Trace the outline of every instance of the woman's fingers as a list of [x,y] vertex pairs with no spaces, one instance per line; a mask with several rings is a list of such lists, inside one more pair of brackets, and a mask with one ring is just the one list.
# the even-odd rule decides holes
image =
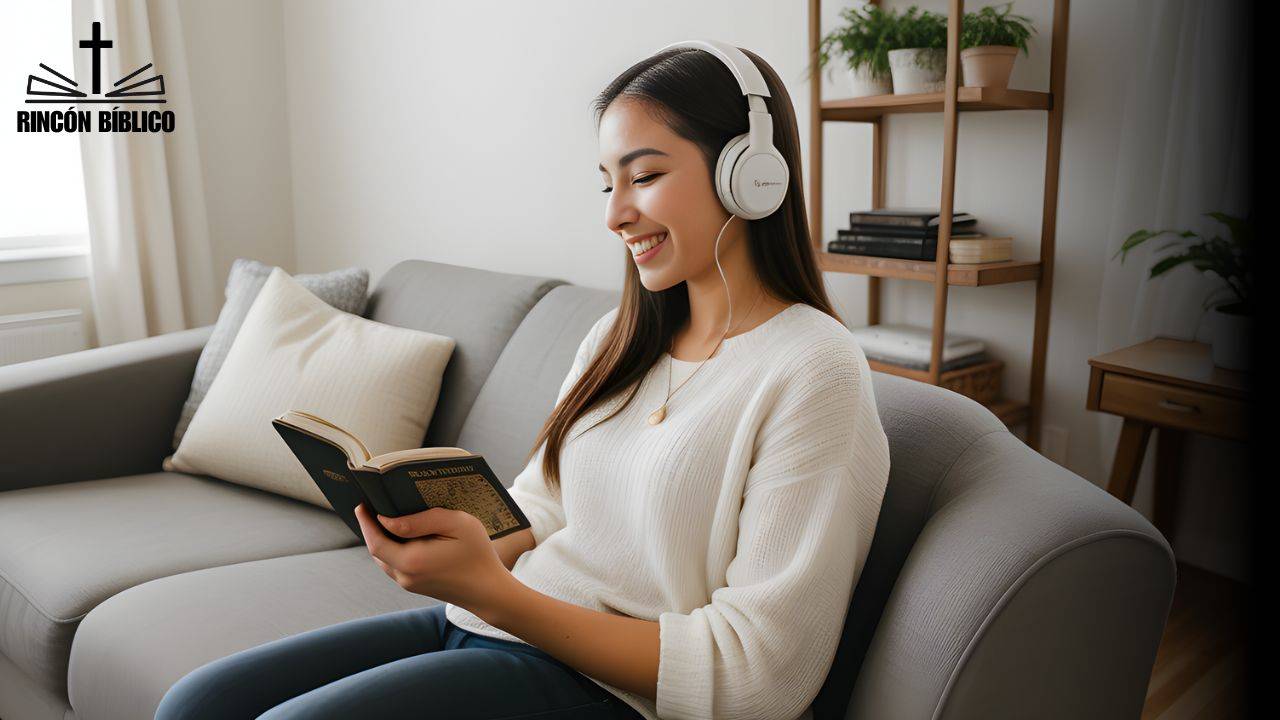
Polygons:
[[446,534],[452,525],[448,520],[448,512],[442,508],[432,508],[427,510],[395,517],[377,515],[377,520],[389,531],[402,538],[414,538],[437,534]]
[[381,559],[393,567],[401,567],[403,560],[404,548],[386,536],[363,503],[356,506],[355,513],[368,549],[371,555],[376,559]]

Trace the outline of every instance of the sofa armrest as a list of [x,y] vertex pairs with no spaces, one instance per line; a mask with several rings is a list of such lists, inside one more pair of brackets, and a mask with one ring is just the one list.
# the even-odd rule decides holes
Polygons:
[[0,491],[83,480],[159,471],[162,458],[172,452],[172,437],[183,404],[189,393],[197,360],[214,326],[206,326],[0,367],[0,477]]
[[1090,718],[1138,718],[1173,595],[1176,573],[1173,553],[1163,536],[1138,513],[1088,481],[1044,459],[1007,432],[999,431],[979,437],[952,465],[930,504],[929,518],[899,574],[861,668],[849,709],[851,717],[981,718],[993,717]]

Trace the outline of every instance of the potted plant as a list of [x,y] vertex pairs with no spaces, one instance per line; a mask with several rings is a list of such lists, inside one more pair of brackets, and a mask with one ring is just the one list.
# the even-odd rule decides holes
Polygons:
[[915,6],[911,6],[908,10],[894,18],[888,57],[895,94],[907,94],[941,92],[945,84],[947,25],[947,16],[930,11],[921,11]]
[[1035,31],[1027,17],[1011,13],[1012,2],[1008,2],[999,11],[993,6],[985,7],[975,13],[966,13],[963,19],[961,34],[961,60],[965,85],[978,87],[1007,88],[1012,69],[1018,50],[1028,55],[1027,40]]
[[1163,235],[1173,235],[1178,239],[1161,249],[1179,248],[1178,252],[1161,259],[1152,266],[1148,277],[1155,278],[1182,264],[1189,263],[1202,273],[1218,275],[1225,283],[1211,293],[1205,302],[1205,308],[1211,312],[1210,332],[1213,360],[1216,366],[1234,370],[1248,369],[1249,350],[1248,341],[1254,318],[1252,263],[1253,247],[1251,220],[1231,216],[1220,212],[1205,213],[1227,227],[1230,240],[1217,236],[1207,239],[1191,231],[1162,230],[1158,231],[1138,230],[1126,239],[1116,254],[1123,261],[1128,251],[1153,238]]
[[822,41],[819,48],[819,65],[825,66],[834,52],[844,58],[853,90],[852,97],[859,97],[887,94],[892,92],[888,54],[894,19],[894,14],[876,5],[844,8],[840,14],[846,24],[829,33]]

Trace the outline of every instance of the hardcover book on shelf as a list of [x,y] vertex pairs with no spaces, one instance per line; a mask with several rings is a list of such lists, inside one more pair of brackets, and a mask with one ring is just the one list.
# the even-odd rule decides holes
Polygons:
[[[907,238],[857,234],[840,229],[837,239],[827,242],[827,252],[926,261],[935,261],[937,254],[937,238]],[[950,262],[960,264],[995,262],[1011,260],[1012,254],[1012,238],[991,238],[976,232],[964,232],[953,235],[949,247]]]
[[[888,225],[878,225],[863,223],[856,223],[845,229],[840,229],[836,232],[854,235],[864,235],[882,237],[897,237],[915,239],[922,239],[937,238],[939,233],[939,226],[919,227],[907,227]],[[976,220],[953,223],[952,232],[952,237],[965,232],[974,232],[976,225]]]
[[827,252],[844,254],[926,261],[933,260],[936,255],[936,239],[879,238],[871,236],[858,236],[858,239],[840,239],[828,241]]
[[966,238],[957,238],[952,240],[949,245],[950,263],[965,264],[1004,262],[1012,259],[1012,237],[979,237],[970,239]]
[[[937,228],[940,221],[939,209],[934,208],[912,207],[902,207],[898,208],[882,208],[850,213],[849,220],[851,229],[860,225],[875,226],[892,226],[917,229]],[[976,223],[976,218],[968,213],[960,212],[953,212],[952,227]]]
[[[272,420],[272,424],[338,514],[357,536],[364,541],[354,508],[363,501],[371,513],[394,517],[440,507],[468,512],[484,524],[491,540],[531,527],[529,521],[482,456],[457,447],[412,448],[372,456],[361,440],[332,422],[301,410],[290,410]],[[384,528],[383,532],[397,542],[408,542]]]

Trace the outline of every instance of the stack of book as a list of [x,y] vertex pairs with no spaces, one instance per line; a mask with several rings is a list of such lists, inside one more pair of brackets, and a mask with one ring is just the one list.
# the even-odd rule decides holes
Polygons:
[[[978,339],[947,333],[943,341],[940,385],[983,404],[995,403],[1001,395],[1003,362],[989,356],[984,343]],[[929,370],[932,336],[929,328],[907,325],[874,325],[849,329],[875,370],[894,372],[889,366],[918,371]]]
[[[851,328],[850,331],[868,359],[911,369],[925,370],[929,368],[932,335],[928,328],[903,324],[879,324],[870,326]],[[943,340],[942,371],[948,371],[988,361],[985,345],[980,339],[947,333]]]
[[[937,210],[922,208],[888,208],[850,213],[849,229],[837,229],[837,239],[827,242],[827,252],[928,261],[936,260],[940,216]],[[977,263],[1006,261],[1012,258],[1012,238],[990,238],[976,230],[976,218],[965,212],[955,212],[953,216],[948,255],[951,263]]]

